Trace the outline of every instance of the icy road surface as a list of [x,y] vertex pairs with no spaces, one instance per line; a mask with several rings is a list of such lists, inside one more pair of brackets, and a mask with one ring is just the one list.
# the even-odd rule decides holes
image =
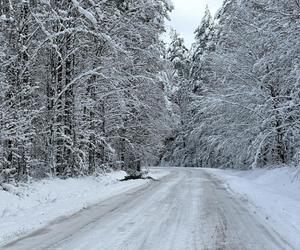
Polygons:
[[209,249],[258,250],[295,249],[267,224],[267,220],[254,211],[248,204],[246,200],[237,197],[226,190],[223,182],[211,176],[206,170],[174,168],[170,170],[170,174],[159,181],[155,181],[151,183],[122,194],[67,218],[61,218],[45,228],[23,238],[13,242],[1,249],[8,250],[38,250],[42,249],[83,250],[179,250]]

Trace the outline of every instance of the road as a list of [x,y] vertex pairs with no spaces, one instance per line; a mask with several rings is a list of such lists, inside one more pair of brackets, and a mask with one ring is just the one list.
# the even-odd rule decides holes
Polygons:
[[40,250],[44,249],[67,250],[201,250],[207,249],[258,250],[294,249],[266,223],[265,219],[253,211],[246,200],[242,199],[227,191],[224,183],[208,174],[205,170],[193,169],[172,168],[169,175],[158,181],[154,181],[149,184],[122,194],[78,213],[68,218],[60,218],[47,227],[1,248],[5,250]]

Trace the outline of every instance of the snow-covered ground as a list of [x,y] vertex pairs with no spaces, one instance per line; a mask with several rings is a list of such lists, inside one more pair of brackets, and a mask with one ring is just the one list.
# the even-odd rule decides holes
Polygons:
[[[151,182],[150,180],[139,180],[120,182],[119,180],[125,177],[125,172],[118,171],[95,177],[74,178],[65,180],[57,179],[50,179],[24,184],[18,187],[9,186],[10,192],[0,190],[0,245],[4,244],[32,231],[37,230],[45,226],[52,221],[62,217],[69,216],[81,210],[105,200],[109,198],[127,191],[147,184]],[[169,174],[166,170],[159,170],[151,169],[149,175],[155,179],[159,179]]]
[[59,219],[40,230],[0,248],[4,250],[33,250],[52,249],[75,250],[134,250],[138,249],[157,250],[203,250],[212,249],[251,250],[265,250],[300,249],[298,245],[294,245],[279,234],[267,223],[265,218],[259,215],[245,199],[240,199],[240,196],[229,192],[224,186],[224,181],[208,173],[205,169],[179,168],[168,168],[170,174],[160,181],[155,181],[148,185],[133,189],[104,201],[67,218]]
[[295,246],[300,246],[300,179],[297,175],[297,169],[284,167],[283,168],[269,169],[260,169],[248,171],[222,170],[209,169],[206,171],[225,182],[225,185],[229,191],[239,195],[242,199],[247,200],[254,210],[258,210],[258,215],[261,214],[265,219],[266,223],[270,224],[274,229]]

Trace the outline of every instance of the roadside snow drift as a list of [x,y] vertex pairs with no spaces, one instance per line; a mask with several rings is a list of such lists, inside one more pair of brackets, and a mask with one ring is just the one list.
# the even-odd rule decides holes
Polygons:
[[221,170],[211,169],[207,169],[208,172],[220,179],[224,180],[228,190],[241,196],[244,200],[248,200],[251,205],[261,214],[262,214],[266,222],[271,224],[275,230],[287,240],[300,248],[300,180],[298,175],[297,177],[297,169],[284,167],[270,170],[266,169],[260,169],[249,171]]
[[[57,179],[51,179],[35,182],[28,184],[23,184],[18,187],[8,186],[10,192],[0,190],[0,246],[21,236],[46,226],[50,222],[60,217],[69,216],[83,209],[100,202],[113,196],[127,191],[134,188],[150,183],[150,180],[139,180],[120,182],[119,180],[124,178],[126,174],[122,171],[118,171],[95,177],[90,177],[74,178],[65,180]],[[161,178],[170,172],[154,169],[148,174],[155,179]]]

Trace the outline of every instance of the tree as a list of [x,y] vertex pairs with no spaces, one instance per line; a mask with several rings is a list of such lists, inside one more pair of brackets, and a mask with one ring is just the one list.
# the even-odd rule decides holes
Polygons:
[[209,63],[207,59],[207,54],[211,51],[213,51],[215,47],[214,40],[215,25],[208,6],[206,6],[205,14],[199,26],[195,31],[195,41],[192,45],[191,54],[191,65],[190,76],[193,82],[193,87],[192,92],[196,94],[200,93],[201,85],[209,80]]

